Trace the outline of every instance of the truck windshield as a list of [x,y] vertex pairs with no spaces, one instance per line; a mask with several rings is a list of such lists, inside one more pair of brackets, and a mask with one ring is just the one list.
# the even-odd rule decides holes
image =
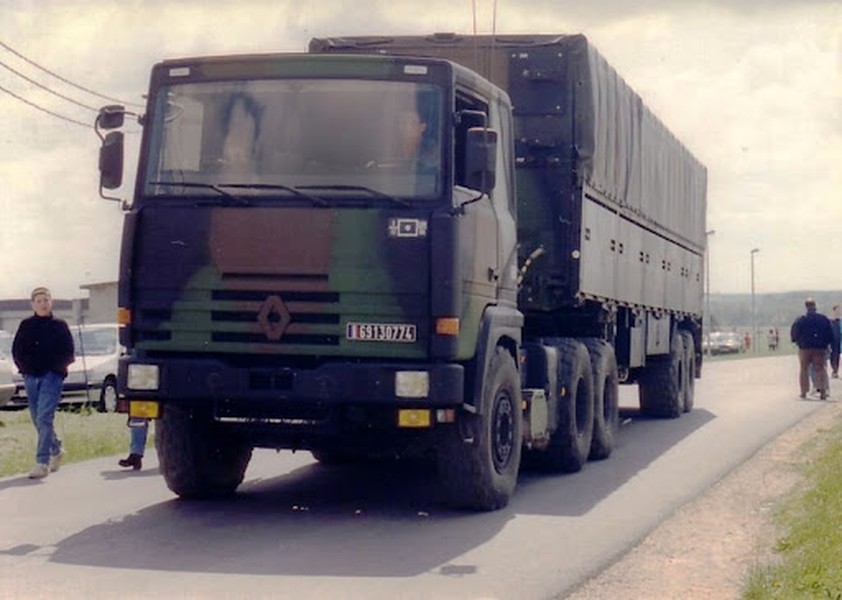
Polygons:
[[324,198],[378,197],[432,199],[442,196],[442,90],[433,84],[396,81],[294,79],[290,80],[221,81],[169,85],[158,90],[152,117],[148,167],[145,174],[144,195],[161,197],[214,195],[213,186],[237,186],[237,196],[296,198],[299,189]]

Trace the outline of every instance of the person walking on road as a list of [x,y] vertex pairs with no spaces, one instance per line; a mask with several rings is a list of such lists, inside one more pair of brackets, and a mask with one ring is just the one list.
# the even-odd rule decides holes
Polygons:
[[67,368],[75,360],[73,340],[67,323],[53,316],[51,293],[46,287],[36,287],[31,294],[31,304],[34,314],[21,322],[13,341],[12,353],[14,362],[23,377],[31,418],[37,432],[36,463],[28,477],[34,479],[42,479],[52,471],[58,471],[64,453],[61,441],[56,434],[54,426],[54,416],[61,398],[63,382],[67,375]]
[[142,467],[142,461],[145,451],[147,440],[149,424],[149,419],[130,418],[128,424],[131,431],[130,436],[130,446],[128,458],[118,460],[119,466],[126,468],[130,467],[134,470],[140,470]]
[[839,378],[840,350],[840,342],[842,341],[840,338],[840,317],[842,317],[842,308],[838,304],[833,306],[832,313],[833,318],[831,320],[833,335],[833,341],[831,347],[830,360],[832,375],[833,378]]
[[822,400],[827,399],[829,385],[826,365],[828,350],[834,339],[831,322],[827,317],[817,311],[817,307],[814,299],[808,297],[805,302],[806,314],[796,319],[791,328],[791,339],[799,348],[800,373],[799,374],[800,398],[805,399],[810,387],[810,380],[809,373],[811,364],[816,374],[818,391]]

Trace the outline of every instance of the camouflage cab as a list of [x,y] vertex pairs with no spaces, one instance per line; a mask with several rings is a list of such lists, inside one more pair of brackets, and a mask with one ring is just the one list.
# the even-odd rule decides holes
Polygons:
[[[164,474],[172,490],[184,497],[232,491],[240,482],[253,446],[312,449],[323,460],[430,449],[442,429],[454,429],[458,411],[480,412],[484,373],[502,346],[513,366],[523,318],[516,309],[517,276],[510,106],[506,94],[469,70],[444,60],[369,56],[260,55],[165,61],[153,68],[134,197],[125,219],[120,282],[120,304],[128,355],[120,365],[119,392],[134,413],[160,417],[157,439]],[[108,155],[105,145],[100,160],[104,187],[115,187]]]

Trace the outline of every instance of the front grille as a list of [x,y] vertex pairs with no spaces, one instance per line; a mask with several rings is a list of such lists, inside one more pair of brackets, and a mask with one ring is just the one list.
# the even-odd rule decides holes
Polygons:
[[286,302],[312,302],[328,304],[331,303],[338,303],[340,299],[339,293],[331,292],[289,291],[278,292],[271,290],[213,290],[211,293],[211,300],[219,301],[261,302],[271,295],[276,295]]
[[258,344],[298,344],[321,345],[339,345],[339,336],[335,335],[301,334],[294,334],[287,333],[277,340],[268,340],[264,333],[219,332],[213,332],[210,339],[214,342],[253,343]]
[[[255,321],[257,317],[257,313],[250,311],[211,311],[211,320],[215,322],[246,322],[250,323]],[[338,324],[340,320],[339,314],[299,313],[292,313],[291,316],[293,321],[297,323],[324,324]]]

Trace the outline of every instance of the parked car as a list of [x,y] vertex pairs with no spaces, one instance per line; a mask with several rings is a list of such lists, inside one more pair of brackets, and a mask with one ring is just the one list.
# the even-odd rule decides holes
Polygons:
[[6,355],[1,349],[0,351],[0,407],[6,405],[12,398],[15,394],[17,385],[14,380],[14,376],[15,368],[11,358]]
[[713,332],[709,334],[709,339],[704,345],[707,353],[711,355],[732,354],[740,353],[744,351],[743,338],[738,332]]
[[68,375],[64,382],[63,403],[88,403],[96,406],[100,412],[115,412],[117,399],[116,386],[116,379],[118,362],[123,350],[119,342],[119,329],[117,324],[91,324],[71,327],[74,340],[75,360],[68,368]]
[[6,405],[16,394],[17,388],[15,374],[18,372],[11,358],[11,349],[13,336],[4,330],[0,330],[0,407]]

